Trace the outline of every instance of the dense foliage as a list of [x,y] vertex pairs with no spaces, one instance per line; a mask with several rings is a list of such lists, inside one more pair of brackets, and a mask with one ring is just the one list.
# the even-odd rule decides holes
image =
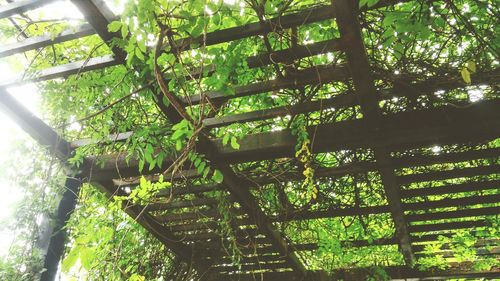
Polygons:
[[[145,205],[156,202],[153,194],[174,186],[221,183],[223,176],[204,155],[196,152],[196,142],[206,118],[240,113],[330,98],[353,92],[353,85],[343,79],[318,86],[308,86],[239,97],[219,105],[205,98],[208,91],[231,96],[240,85],[292,76],[299,71],[327,65],[342,69],[347,61],[342,53],[331,52],[285,63],[272,63],[263,67],[250,67],[244,58],[301,44],[305,45],[339,37],[338,27],[332,19],[231,42],[206,46],[199,40],[186,47],[173,44],[184,37],[203,38],[210,32],[290,14],[308,8],[329,4],[331,1],[295,0],[190,0],[130,0],[123,3],[125,7],[120,19],[111,23],[107,28],[120,36],[112,42],[127,53],[126,64],[42,83],[39,87],[50,124],[69,140],[90,138],[93,144],[78,148],[69,163],[80,168],[85,157],[100,155],[124,156],[129,160],[139,159],[138,169],[146,174],[158,169],[167,177],[177,174],[188,163],[201,177],[180,179],[172,185],[168,180],[150,181],[143,177],[128,196],[110,198],[91,185],[84,185],[77,208],[70,223],[71,238],[61,270],[68,276],[90,280],[189,280],[198,274],[189,265],[181,262],[163,245],[121,210],[129,203]],[[404,91],[408,86],[443,85],[442,89],[419,96],[388,96],[379,103],[384,114],[437,107],[442,105],[465,106],[475,101],[498,98],[498,71],[500,44],[500,7],[497,1],[462,0],[432,1],[417,0],[373,10],[378,0],[361,0],[359,6],[366,10],[361,16],[364,38],[377,88],[382,90],[394,87]],[[305,128],[315,125],[363,118],[359,106],[349,106],[230,125],[210,130],[208,136],[221,139],[225,146],[237,150],[244,135],[290,128],[297,139],[296,157],[233,165],[239,175],[253,179],[272,177],[283,183],[263,184],[255,194],[265,214],[285,213],[295,210],[326,210],[332,207],[355,207],[387,204],[379,173],[373,172],[324,179],[316,175],[326,168],[373,160],[373,151],[363,149],[325,153],[315,153],[314,136]],[[403,258],[396,245],[358,247],[340,241],[365,240],[371,242],[394,236],[394,226],[390,214],[376,214],[290,222],[275,224],[294,243],[318,244],[317,250],[301,252],[301,258],[308,268],[330,271],[351,266],[373,268],[372,277],[383,280],[386,276],[377,267],[403,264]],[[415,266],[423,269],[448,267],[450,261],[472,261],[479,271],[499,265],[497,259],[479,257],[471,247],[479,240],[499,236],[497,217],[489,216],[490,225],[473,231],[464,230],[426,246]],[[111,53],[111,49],[96,36],[85,38],[26,53],[25,57],[8,58],[12,63],[28,65],[27,76],[49,66]],[[186,110],[188,119],[172,125],[157,105],[170,103],[155,76],[155,70],[165,74],[169,93],[194,104]],[[0,278],[30,280],[31,276],[18,277],[19,262],[39,272],[39,260],[19,261],[25,251],[33,251],[35,247],[26,245],[29,249],[13,250],[13,259],[0,264]],[[215,191],[207,195],[217,199],[223,218],[219,223],[221,237],[234,237],[230,222],[235,219],[229,210],[237,205],[228,201],[226,191]],[[399,156],[464,151],[477,148],[499,147],[497,140],[472,147],[458,146],[429,147],[393,154]],[[22,18],[26,33],[31,36],[40,34],[50,28],[57,32],[69,26],[65,21],[32,22]],[[478,160],[458,163],[397,170],[398,175],[427,171],[486,165],[489,161]],[[477,178],[461,178],[407,185],[407,189],[467,182]],[[37,216],[20,213],[19,229],[32,229]],[[232,239],[226,250],[236,264],[243,254]],[[457,194],[419,198],[406,198],[407,202],[419,202],[457,197]],[[134,131],[126,141],[109,142],[108,135]],[[16,34],[15,28],[2,21],[2,37],[8,38]],[[436,253],[451,244],[454,254],[446,259]],[[33,162],[32,173],[47,173]],[[164,166],[165,159],[177,159],[172,166]],[[30,191],[35,182],[28,180],[23,185]],[[498,180],[498,174],[479,178]],[[301,180],[289,181],[296,174],[302,175]],[[498,194],[497,189],[481,193]],[[97,162],[103,162],[109,158],[97,158]]]

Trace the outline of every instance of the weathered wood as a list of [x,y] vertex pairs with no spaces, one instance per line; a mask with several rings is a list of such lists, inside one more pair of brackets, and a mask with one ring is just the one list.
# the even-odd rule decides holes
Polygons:
[[48,4],[52,2],[58,1],[60,0],[21,0],[13,2],[3,5],[0,6],[0,19],[1,19],[26,12],[30,11]]
[[[361,28],[357,17],[359,12],[357,1],[343,0],[332,0],[332,4],[335,14],[341,37],[341,45],[347,56],[348,65],[351,73],[358,101],[366,121],[366,125],[376,130],[380,129],[379,128],[382,115],[378,103],[377,92],[371,74],[370,67],[363,42],[361,32]],[[399,245],[404,257],[406,263],[411,266],[414,262],[414,259],[411,247],[411,243],[406,221],[401,202],[398,183],[393,170],[389,168],[380,168],[379,171],[387,200],[391,209],[391,213],[396,229],[396,234],[399,239]],[[382,166],[387,166],[391,164],[390,152],[385,148],[375,148],[374,153],[376,161]]]
[[[193,256],[193,250],[191,246],[184,243],[184,240],[176,236],[153,218],[149,213],[144,211],[141,207],[133,205],[129,203],[125,203],[123,210],[132,218],[143,227],[146,229],[161,242],[169,248],[174,253],[184,261],[190,264],[194,262],[194,266],[198,269],[200,273],[209,272],[209,265],[205,262],[198,259],[197,257]],[[117,193],[111,181],[103,181],[101,182],[94,182],[94,184],[110,197],[114,195],[125,195],[122,193]]]
[[0,46],[0,58],[12,55],[23,52],[45,47],[55,44],[60,43],[87,36],[91,35],[95,33],[94,29],[88,24],[84,24],[75,28],[70,28],[54,36],[51,34],[46,34],[38,36],[30,37],[19,42],[9,44]]
[[[334,124],[322,124],[309,129],[311,135],[315,135],[313,146],[313,153],[341,150],[348,150],[358,148],[365,148],[388,147],[392,149],[396,147],[408,148],[429,145],[452,143],[461,143],[469,141],[484,141],[497,138],[500,133],[500,113],[497,109],[500,104],[500,99],[495,101],[478,103],[465,109],[460,109],[452,107],[444,107],[427,110],[406,112],[392,115],[384,115],[378,128],[366,127],[364,119],[338,122]],[[220,152],[218,158],[229,163],[235,163],[264,160],[293,156],[295,152],[296,139],[288,129],[280,131],[259,133],[245,136],[239,141],[240,149],[235,150],[222,144],[222,140],[214,140]]]

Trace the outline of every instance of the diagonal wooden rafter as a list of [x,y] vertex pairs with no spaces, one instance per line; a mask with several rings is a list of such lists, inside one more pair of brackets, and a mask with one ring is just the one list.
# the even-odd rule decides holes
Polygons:
[[1,19],[32,10],[56,1],[61,1],[59,0],[19,0],[21,1],[17,1],[9,3],[5,5],[0,6],[0,19]]
[[0,47],[0,58],[12,55],[18,53],[24,52],[40,48],[45,47],[58,43],[60,43],[80,38],[91,35],[95,33],[94,29],[88,24],[84,24],[75,28],[70,28],[61,32],[54,37],[50,34],[46,34],[38,36],[27,38],[19,42],[8,44]]
[[[368,60],[362,37],[360,24],[357,16],[359,7],[358,1],[350,0],[332,0],[333,9],[336,14],[336,18],[345,52],[347,56],[347,61],[352,77],[357,98],[366,122],[366,127],[379,128],[382,114],[378,104],[377,93],[374,82],[371,76],[370,66]],[[399,191],[399,185],[393,169],[387,168],[380,168],[379,171],[396,229],[396,234],[399,240],[399,244],[405,260],[408,265],[412,265],[414,261],[407,221],[406,221]],[[385,167],[391,165],[391,159],[389,150],[382,147],[374,148],[374,156],[379,165]]]
[[[104,1],[100,0],[71,0],[72,2],[82,13],[87,21],[91,24],[97,33],[105,42],[109,44],[112,39],[116,37],[120,38],[119,37],[118,33],[109,32],[108,27],[109,23],[118,18],[114,14],[107,6]],[[116,46],[111,46],[114,55],[116,60],[120,63],[124,63],[126,56],[126,52],[120,48]]]

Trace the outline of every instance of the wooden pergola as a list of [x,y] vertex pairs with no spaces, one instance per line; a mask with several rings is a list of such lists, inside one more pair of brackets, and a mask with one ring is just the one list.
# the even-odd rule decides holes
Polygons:
[[[169,51],[183,52],[200,45],[209,46],[277,32],[331,19],[335,19],[341,37],[305,45],[296,44],[286,49],[276,50],[243,59],[251,69],[284,63],[331,52],[346,54],[346,63],[341,65],[318,65],[305,69],[287,71],[285,77],[236,86],[233,96],[216,91],[204,93],[209,102],[220,105],[239,98],[281,90],[338,83],[352,83],[354,90],[328,98],[302,102],[292,106],[271,108],[236,114],[218,114],[204,120],[204,134],[200,134],[196,150],[209,160],[211,167],[223,173],[223,183],[209,185],[191,184],[183,179],[200,177],[195,171],[187,167],[171,190],[158,193],[159,198],[173,195],[172,200],[145,206],[126,206],[125,211],[186,263],[192,264],[203,280],[361,280],[369,272],[368,268],[349,268],[330,273],[314,270],[307,266],[301,257],[302,253],[316,251],[318,243],[291,240],[282,226],[289,223],[345,217],[376,216],[390,216],[394,227],[394,236],[371,241],[363,240],[340,241],[353,247],[396,246],[402,254],[405,265],[387,267],[386,272],[394,279],[417,278],[430,279],[499,277],[500,271],[498,267],[486,272],[474,270],[471,264],[455,264],[448,270],[420,271],[412,267],[427,243],[438,240],[440,236],[450,236],[458,229],[482,227],[490,224],[485,217],[498,215],[500,210],[500,166],[498,162],[500,149],[491,143],[500,137],[500,98],[488,99],[462,107],[443,105],[425,109],[403,110],[396,113],[387,112],[380,106],[383,101],[399,98],[413,101],[434,95],[436,91],[463,88],[465,84],[458,79],[442,78],[396,84],[389,88],[377,86],[364,44],[358,17],[360,13],[357,1],[335,0],[331,5],[319,6],[259,22],[211,32],[197,38],[186,38],[176,41]],[[281,184],[303,179],[300,169],[292,170],[278,177],[252,174],[250,170],[244,175],[234,167],[240,164],[294,158],[296,138],[289,129],[254,133],[241,139],[237,150],[222,144],[222,140],[210,137],[210,132],[236,123],[242,124],[298,114],[357,107],[363,118],[318,124],[307,129],[315,136],[312,145],[314,154],[348,152],[371,155],[364,160],[336,164],[330,167],[316,167],[315,179],[326,182],[350,175],[377,173],[387,204],[373,205],[368,202],[356,202],[350,206],[323,203],[321,208],[268,212],[259,197],[259,189],[279,189]],[[53,280],[64,249],[65,234],[64,225],[75,206],[79,188],[82,182],[90,182],[111,195],[126,194],[124,186],[134,188],[142,175],[153,181],[163,172],[157,168],[143,173],[139,173],[139,161],[126,161],[123,156],[109,155],[104,166],[96,165],[92,157],[87,158],[76,179],[68,177],[65,191],[58,209],[58,220],[49,247],[42,280]],[[91,140],[67,141],[8,94],[4,88],[21,83],[42,81],[123,64],[127,53],[113,46],[112,54],[69,63],[40,71],[31,77],[0,85],[0,106],[31,136],[65,162],[77,147],[93,144]],[[108,32],[108,24],[117,18],[101,0],[72,0],[89,23],[63,32],[54,38],[50,35],[27,38],[17,43],[0,46],[0,58],[96,34],[106,43],[121,35]],[[244,255],[239,266],[232,264],[229,255],[222,250],[226,241],[217,233],[218,219],[222,216],[217,208],[218,199],[212,195],[215,190],[223,192],[234,208],[230,210],[237,219],[232,221],[240,250]],[[41,7],[55,0],[19,0],[0,7],[0,19]],[[164,105],[159,92],[157,105],[173,125],[184,118],[172,105]],[[498,257],[498,239],[493,239],[476,246],[479,254]],[[472,82],[497,85],[500,73],[497,69],[491,72],[477,74]],[[200,94],[178,98],[178,103],[185,108],[194,107],[203,102]],[[110,136],[104,143],[124,141],[132,136],[133,131]],[[407,1],[385,0],[368,9],[377,9]],[[433,154],[428,152],[432,146],[449,147],[451,152]],[[466,167],[447,169],[440,164],[470,162]],[[466,178],[465,182],[447,184],[446,179]],[[441,181],[441,186],[431,185],[431,181]],[[443,198],[438,200],[427,199],[439,195]],[[174,159],[165,159],[166,167]],[[445,256],[451,252],[443,250]]]

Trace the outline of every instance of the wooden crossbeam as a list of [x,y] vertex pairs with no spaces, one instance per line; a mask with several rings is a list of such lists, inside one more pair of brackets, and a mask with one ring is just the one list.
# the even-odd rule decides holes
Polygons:
[[[422,146],[451,144],[471,142],[482,142],[498,138],[500,134],[500,112],[496,109],[500,107],[500,100],[479,102],[466,108],[458,108],[447,106],[433,109],[385,115],[379,129],[366,128],[363,120],[352,120],[329,124],[324,124],[309,128],[310,134],[315,136],[313,146],[313,153],[330,152],[342,150],[365,149],[372,149],[376,147],[388,147],[392,149],[398,149],[417,148]],[[246,135],[239,141],[240,149],[236,150],[222,144],[222,139],[213,140],[219,152],[215,157],[228,163],[238,163],[265,160],[286,157],[294,157],[296,140],[290,130],[274,131]],[[111,160],[107,161],[104,170],[97,166],[92,168],[94,179],[109,177],[113,178],[138,176],[137,161],[131,159],[129,164],[123,156],[110,156]],[[415,162],[419,162],[423,165],[432,161],[434,157],[429,156],[424,158],[416,157]],[[353,173],[357,170],[361,172],[370,170],[375,167],[352,168]],[[392,167],[402,163],[396,158],[394,164],[389,163],[386,167]],[[462,159],[468,158],[462,155]],[[166,161],[165,166],[169,165]]]
[[[361,33],[361,28],[358,19],[358,1],[342,0],[332,0],[332,5],[336,15],[337,24],[340,32],[342,43],[342,49],[344,49],[347,56],[348,65],[351,73],[355,89],[360,106],[366,122],[366,127],[371,127],[376,130],[379,129],[382,114],[378,104],[377,93],[374,82],[371,76],[370,66],[368,60]],[[408,265],[412,265],[414,261],[409,233],[400,198],[398,182],[393,170],[389,168],[380,168],[379,171],[384,188],[386,197],[390,207],[393,220],[395,224],[396,234],[399,240],[399,244],[405,260]],[[380,147],[374,149],[375,160],[382,166],[388,166],[391,162],[390,152],[386,148]]]
[[32,76],[24,79],[20,78],[9,81],[0,82],[0,87],[9,87],[33,82],[37,82],[49,80],[57,78],[66,77],[70,75],[76,74],[117,65],[120,64],[111,56],[103,56],[101,57],[97,57],[91,58],[87,60],[83,60],[69,63],[45,69],[39,71]]
[[6,18],[14,15],[24,13],[30,11],[48,4],[52,2],[58,1],[60,0],[21,0],[13,2],[3,5],[0,6],[0,19]]
[[95,33],[94,29],[89,24],[85,24],[74,28],[70,28],[61,32],[54,37],[54,36],[50,34],[46,34],[27,38],[19,42],[9,44],[0,46],[0,58],[36,49],[46,47],[51,45],[68,41],[80,38],[91,35]]

